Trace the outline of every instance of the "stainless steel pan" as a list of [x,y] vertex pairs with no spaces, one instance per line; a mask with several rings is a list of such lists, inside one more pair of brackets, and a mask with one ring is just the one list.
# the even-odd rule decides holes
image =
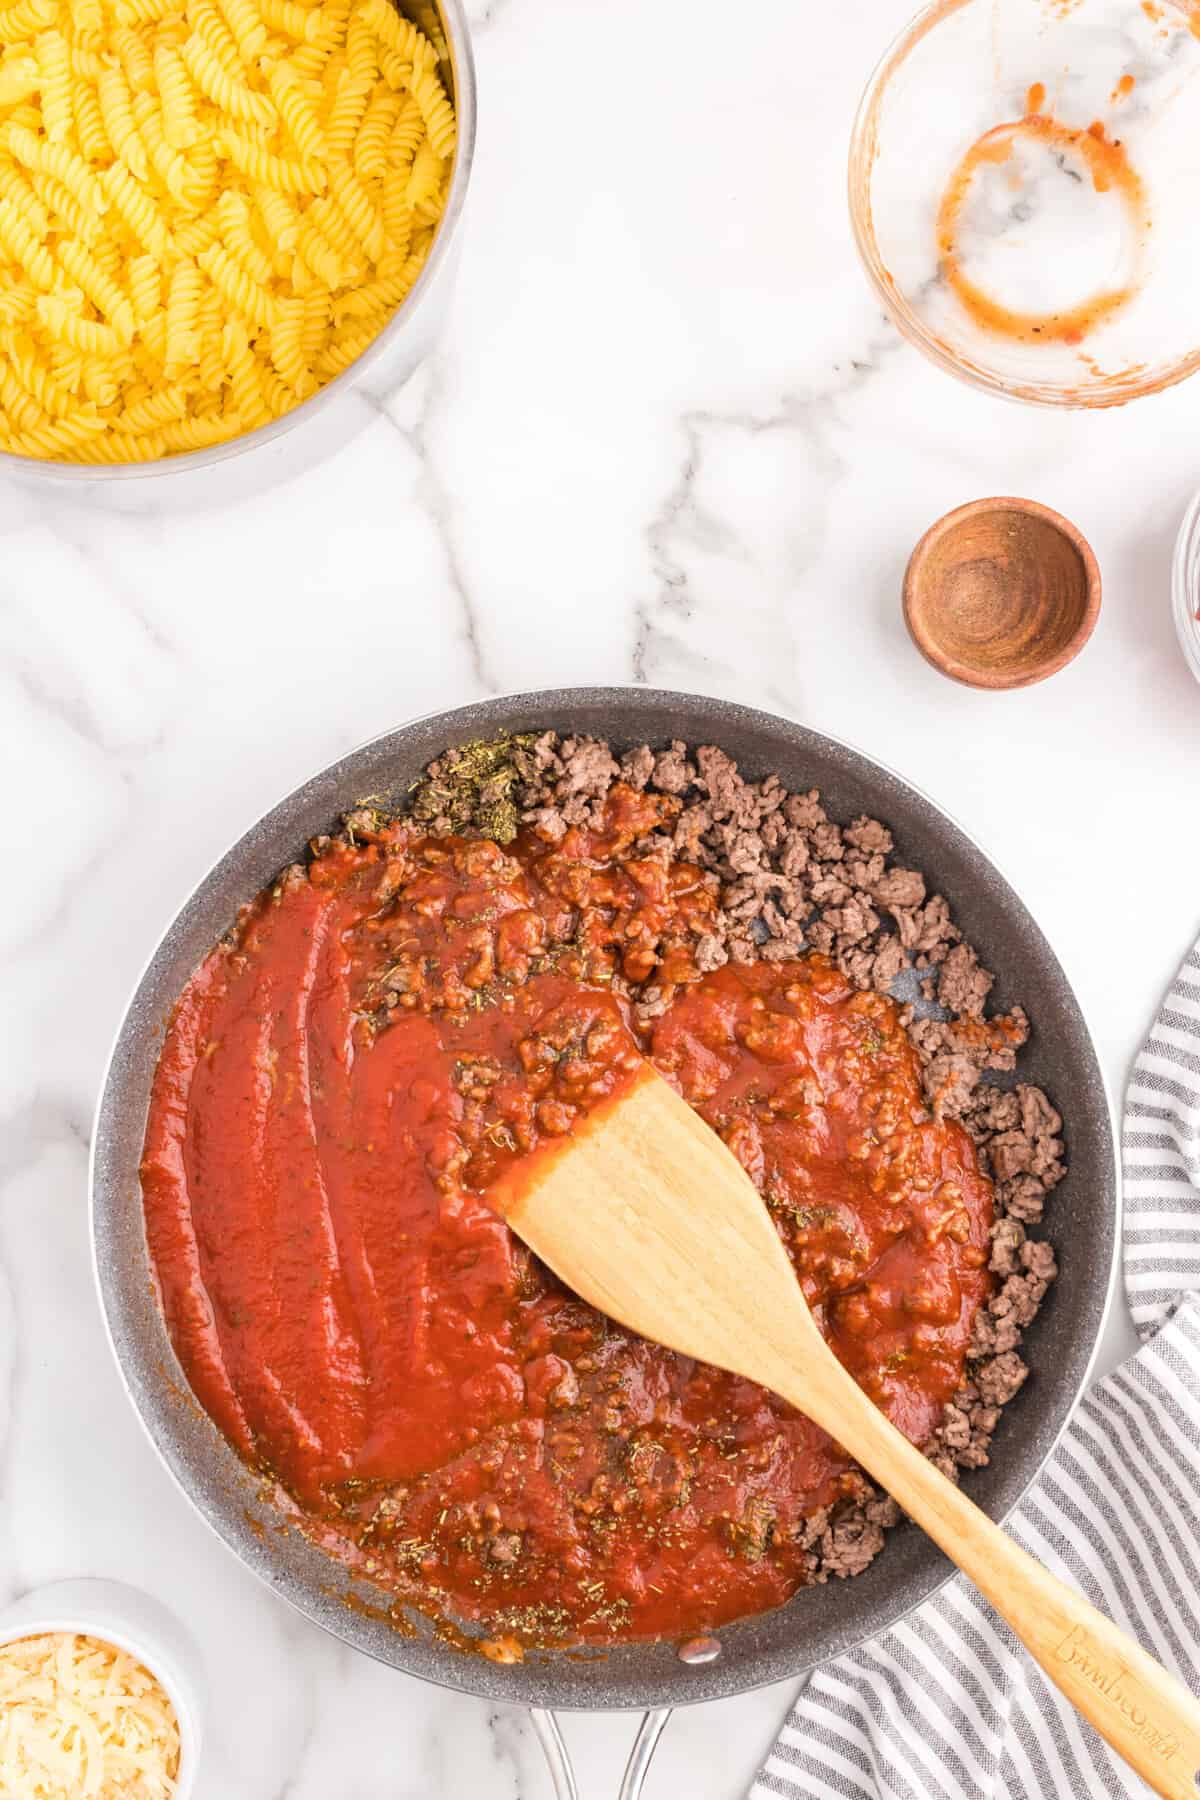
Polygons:
[[624,1647],[587,1660],[546,1652],[506,1668],[450,1648],[418,1617],[411,1637],[346,1601],[381,1599],[293,1532],[261,1529],[280,1522],[258,1483],[191,1399],[155,1303],[143,1230],[138,1173],[150,1083],[167,1014],[193,968],[227,927],[239,907],[356,800],[381,794],[400,802],[425,764],[447,745],[508,731],[553,728],[604,736],[619,746],[676,739],[722,746],[752,778],[774,769],[791,788],[819,786],[832,816],[844,820],[867,811],[892,827],[901,861],[920,868],[949,898],[957,920],[997,975],[997,1003],[1023,1002],[1035,1026],[1021,1072],[1048,1089],[1065,1113],[1071,1173],[1052,1199],[1048,1233],[1061,1247],[1061,1275],[1026,1341],[1033,1375],[1005,1413],[990,1466],[967,1477],[970,1493],[993,1517],[1002,1517],[1017,1503],[1055,1443],[1086,1380],[1109,1294],[1117,1239],[1118,1199],[1111,1115],[1095,1048],[1063,969],[1015,891],[965,833],[899,777],[844,744],[781,718],[712,699],[638,688],[555,690],[489,700],[423,719],[380,737],[315,776],[247,831],[195,891],[154,951],[120,1027],[99,1104],[93,1148],[92,1219],[97,1278],[112,1345],[131,1398],[158,1453],[196,1509],[242,1562],[313,1620],[347,1643],[406,1673],[485,1698],[532,1708],[562,1797],[576,1792],[551,1709],[649,1709],[623,1788],[623,1800],[636,1797],[668,1708],[718,1699],[801,1673],[886,1629],[926,1598],[952,1571],[946,1559],[914,1528],[902,1523],[877,1561],[856,1580],[803,1590],[785,1608],[723,1629],[717,1654],[689,1662],[669,1643]]

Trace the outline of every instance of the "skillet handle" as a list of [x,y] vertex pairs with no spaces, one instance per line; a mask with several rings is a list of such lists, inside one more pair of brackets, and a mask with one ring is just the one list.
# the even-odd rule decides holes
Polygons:
[[[542,1745],[554,1784],[555,1800],[579,1800],[579,1791],[573,1768],[557,1717],[551,1710],[536,1708],[530,1710],[532,1723]],[[641,1800],[645,1779],[663,1730],[671,1714],[671,1708],[648,1711],[643,1717],[623,1778],[619,1800]]]

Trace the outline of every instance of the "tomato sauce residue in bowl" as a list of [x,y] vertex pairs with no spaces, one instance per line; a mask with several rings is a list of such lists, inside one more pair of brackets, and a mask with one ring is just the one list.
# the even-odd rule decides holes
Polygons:
[[[1027,344],[1060,342],[1075,346],[1126,308],[1138,293],[1138,281],[1131,277],[1052,311],[1023,311],[1006,304],[967,273],[962,242],[964,216],[981,172],[999,166],[1009,166],[1015,219],[1018,204],[1033,205],[1017,167],[1016,152],[1023,143],[1040,143],[1053,163],[1078,184],[1088,182],[1097,194],[1112,194],[1124,210],[1132,242],[1142,244],[1150,228],[1146,191],[1119,138],[1113,139],[1099,119],[1082,129],[1065,125],[1046,112],[1046,88],[1040,81],[1029,88],[1025,117],[997,125],[973,143],[953,173],[942,198],[937,219],[939,270],[967,313],[982,330]],[[1112,99],[1125,99],[1134,84],[1120,84]]]
[[[930,1117],[896,1003],[856,990],[825,958],[700,970],[695,951],[716,913],[716,881],[695,867],[637,854],[666,801],[616,786],[597,830],[572,829],[556,847],[524,832],[507,851],[485,840],[423,837],[412,824],[383,820],[320,846],[251,904],[194,976],[173,1014],[155,1079],[142,1170],[147,1235],[170,1333],[196,1395],[241,1454],[286,1486],[318,1541],[386,1589],[529,1642],[612,1642],[686,1635],[783,1602],[805,1581],[830,1507],[864,1492],[863,1478],[827,1435],[761,1388],[633,1337],[562,1289],[487,1205],[488,1186],[614,1090],[645,1053],[725,1139],[762,1192],[824,1333],[857,1380],[915,1442],[926,1442],[961,1381],[974,1315],[992,1288],[987,1266],[993,1195],[963,1127]],[[662,1016],[642,1026],[611,981],[643,982],[652,969],[675,995]]]

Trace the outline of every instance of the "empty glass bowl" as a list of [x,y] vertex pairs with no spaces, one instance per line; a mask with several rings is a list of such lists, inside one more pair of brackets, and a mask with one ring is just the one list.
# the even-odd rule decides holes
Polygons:
[[1200,0],[938,0],[919,16],[886,55],[862,99],[851,148],[850,199],[856,237],[868,272],[899,328],[941,366],[990,391],[1035,402],[1076,407],[1115,405],[1179,381],[1200,366],[1200,163]]

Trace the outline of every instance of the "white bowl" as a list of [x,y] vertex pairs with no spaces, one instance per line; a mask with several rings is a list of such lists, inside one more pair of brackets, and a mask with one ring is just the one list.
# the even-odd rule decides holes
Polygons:
[[123,1650],[143,1664],[162,1685],[177,1715],[180,1737],[180,1760],[174,1800],[192,1800],[199,1762],[204,1704],[204,1679],[199,1651],[184,1628],[156,1599],[122,1583],[98,1579],[78,1579],[42,1587],[0,1611],[0,1647],[31,1636],[64,1632],[89,1636]]
[[1184,655],[1194,676],[1200,681],[1200,494],[1185,514],[1176,547],[1172,575],[1172,601],[1176,628]]

